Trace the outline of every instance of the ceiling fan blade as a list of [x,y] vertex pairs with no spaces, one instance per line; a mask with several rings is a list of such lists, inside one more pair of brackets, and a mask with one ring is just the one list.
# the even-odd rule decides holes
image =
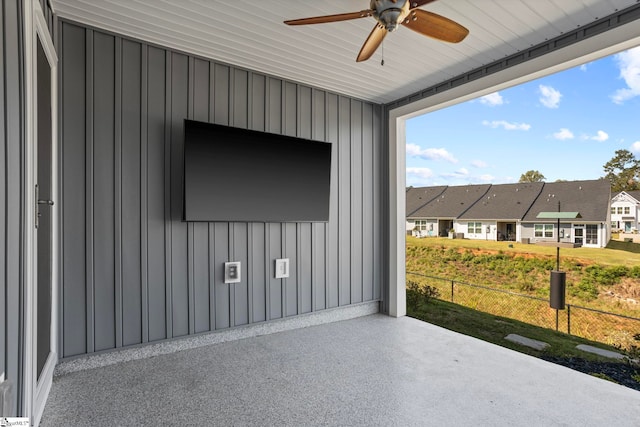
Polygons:
[[382,42],[388,31],[380,24],[376,24],[372,31],[363,45],[357,57],[356,61],[361,62],[366,60],[370,58],[377,49]]
[[285,24],[290,25],[304,25],[311,24],[326,23],[349,20],[372,16],[374,10],[361,10],[363,11],[355,12],[323,16],[304,18],[284,21]]
[[431,37],[436,39],[453,43],[457,43],[463,40],[469,33],[468,29],[452,20],[437,14],[418,9],[412,9],[410,14],[401,24],[423,35]]

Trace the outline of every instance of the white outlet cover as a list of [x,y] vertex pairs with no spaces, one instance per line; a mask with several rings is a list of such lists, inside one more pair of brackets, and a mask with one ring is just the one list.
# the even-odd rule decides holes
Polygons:
[[289,259],[276,259],[275,262],[275,277],[276,279],[283,278],[288,278],[289,276]]

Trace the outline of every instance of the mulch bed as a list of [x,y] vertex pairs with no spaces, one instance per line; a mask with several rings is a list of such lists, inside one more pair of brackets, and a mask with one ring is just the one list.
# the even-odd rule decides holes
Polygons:
[[605,375],[621,385],[640,391],[640,382],[632,377],[640,375],[640,368],[632,366],[628,363],[614,362],[607,362],[591,361],[579,358],[565,358],[553,356],[541,356],[542,359],[588,374],[601,374]]

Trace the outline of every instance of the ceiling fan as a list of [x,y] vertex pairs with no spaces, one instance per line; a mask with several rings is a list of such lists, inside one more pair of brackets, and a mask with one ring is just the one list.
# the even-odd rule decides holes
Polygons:
[[395,31],[400,24],[423,35],[447,42],[457,43],[463,40],[470,31],[456,22],[440,15],[419,9],[422,6],[436,0],[371,0],[369,9],[356,12],[297,19],[284,21],[288,25],[302,25],[334,22],[362,18],[372,16],[378,21],[359,52],[356,61],[361,62],[370,58],[382,42],[387,33]]

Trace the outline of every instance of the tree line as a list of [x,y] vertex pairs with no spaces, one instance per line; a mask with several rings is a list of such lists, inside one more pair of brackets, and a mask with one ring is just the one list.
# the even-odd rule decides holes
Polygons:
[[[600,179],[608,179],[611,184],[611,192],[640,190],[640,159],[637,159],[633,153],[628,150],[622,149],[615,151],[614,157],[606,163],[603,167],[605,175]],[[547,179],[542,173],[537,170],[529,170],[521,175],[519,182],[543,182]],[[566,180],[557,180],[557,182]]]

